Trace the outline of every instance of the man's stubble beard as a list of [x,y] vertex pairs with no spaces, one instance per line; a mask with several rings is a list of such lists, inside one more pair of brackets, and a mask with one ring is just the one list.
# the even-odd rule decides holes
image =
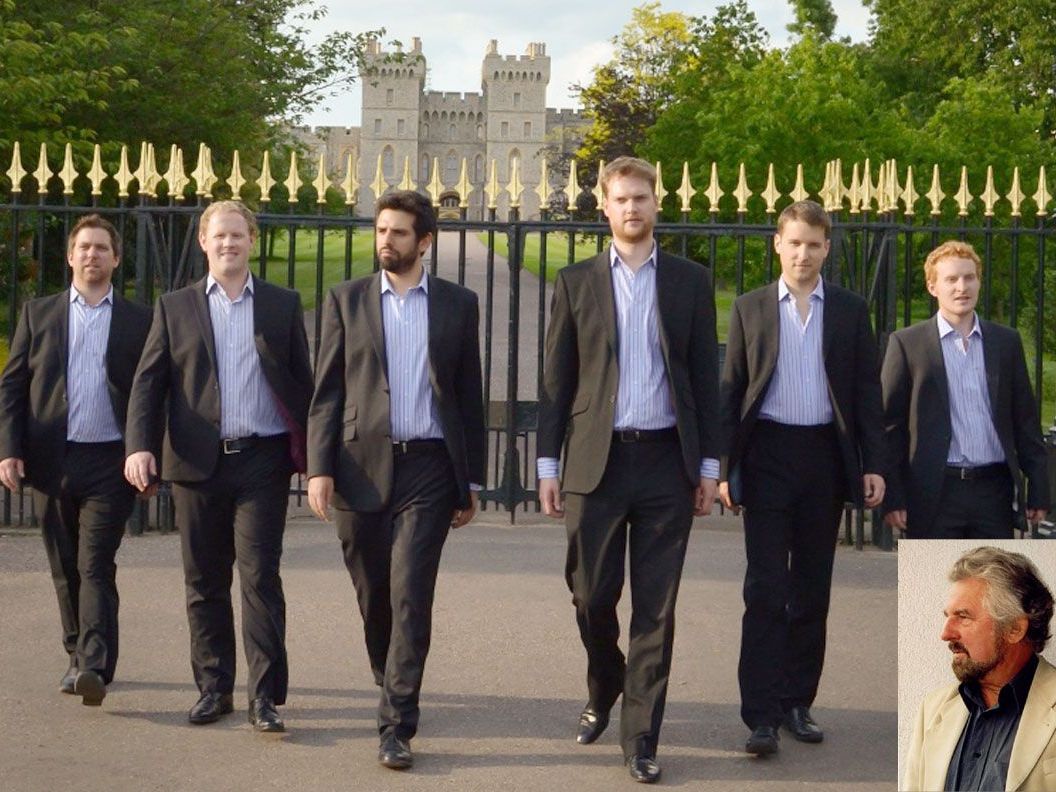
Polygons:
[[386,258],[379,255],[379,261],[382,268],[386,271],[399,275],[411,270],[420,257],[416,250],[407,257],[399,256],[395,258]]
[[991,660],[986,662],[974,660],[967,656],[963,661],[955,657],[951,664],[952,669],[958,680],[962,682],[971,681],[977,682],[984,677],[1004,659],[1007,651],[1006,643],[999,634],[994,656]]

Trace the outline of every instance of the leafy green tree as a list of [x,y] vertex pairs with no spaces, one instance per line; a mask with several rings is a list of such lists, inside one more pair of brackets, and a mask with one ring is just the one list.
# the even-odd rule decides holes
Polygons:
[[791,0],[795,17],[795,21],[787,26],[788,31],[799,36],[812,34],[826,40],[832,38],[837,20],[837,16],[832,7],[830,0]]

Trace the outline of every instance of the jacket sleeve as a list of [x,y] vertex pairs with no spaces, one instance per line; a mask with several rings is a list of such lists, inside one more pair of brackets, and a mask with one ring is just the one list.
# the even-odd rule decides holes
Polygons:
[[697,419],[701,458],[719,458],[723,452],[719,436],[719,392],[718,347],[716,331],[716,311],[710,270],[700,266],[701,270],[692,320],[692,331],[689,374],[692,385]]
[[1020,467],[1027,481],[1026,501],[1028,508],[1048,509],[1051,504],[1048,475],[1048,454],[1039,426],[1037,405],[1029,377],[1022,345],[1018,334],[1012,333],[1009,340],[1012,374],[1013,426],[1016,451]]
[[165,303],[164,299],[159,299],[155,307],[153,320],[136,371],[129,399],[128,415],[126,422],[126,451],[128,455],[141,451],[150,451],[160,463],[162,441],[164,436],[166,401],[169,394],[171,369],[170,343]]
[[334,476],[337,462],[337,445],[341,436],[341,422],[345,399],[345,329],[335,293],[332,289],[327,295],[322,314],[320,343],[315,375],[315,387],[309,410],[307,425],[308,451],[307,473],[309,478],[315,476]]
[[856,368],[854,382],[855,414],[857,423],[855,430],[859,445],[862,463],[862,473],[886,475],[888,469],[880,378],[879,373],[878,346],[870,323],[868,305],[860,300],[855,337],[856,341]]
[[579,366],[577,333],[564,272],[559,272],[555,285],[545,347],[545,359],[537,438],[537,457],[560,458],[572,402],[578,383]]
[[483,387],[481,368],[479,336],[479,311],[477,295],[470,293],[466,313],[464,318],[459,359],[459,373],[455,380],[457,398],[464,434],[469,481],[481,485],[486,484],[486,431],[482,393]]
[[887,512],[905,509],[907,505],[905,483],[909,474],[909,414],[911,394],[911,378],[903,344],[898,335],[892,335],[889,339],[883,362],[881,376],[884,416],[884,429],[887,442],[889,462],[883,510]]
[[10,348],[8,360],[0,380],[0,459],[13,458],[23,458],[30,383],[32,375],[29,365],[29,355],[32,332],[29,315],[29,303],[24,303]]
[[721,479],[728,480],[730,459],[735,439],[740,428],[742,404],[748,384],[748,377],[745,334],[740,300],[736,300],[732,307],[727,340],[726,353],[721,382],[719,416]]

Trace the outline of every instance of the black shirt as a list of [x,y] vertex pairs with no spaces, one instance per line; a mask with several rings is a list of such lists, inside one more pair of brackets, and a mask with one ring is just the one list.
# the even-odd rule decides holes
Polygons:
[[944,789],[948,792],[999,792],[1005,788],[1012,748],[1022,713],[1038,664],[1037,655],[1033,655],[1011,681],[1001,688],[996,705],[987,709],[977,682],[964,682],[959,687],[959,692],[969,712],[969,717],[950,763]]

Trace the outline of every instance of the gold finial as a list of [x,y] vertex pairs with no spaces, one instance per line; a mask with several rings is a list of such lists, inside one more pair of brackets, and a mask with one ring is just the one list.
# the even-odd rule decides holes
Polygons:
[[47,184],[52,175],[47,162],[47,155],[46,144],[42,142],[40,148],[40,152],[38,160],[38,167],[32,174],[37,182],[39,195],[44,196],[47,191]]
[[658,205],[662,203],[668,192],[663,186],[661,165],[661,161],[656,161],[655,165],[656,173],[656,185],[655,192]]
[[157,167],[156,160],[156,151],[153,143],[148,143],[148,177],[150,181],[150,193],[153,197],[156,194],[158,185],[161,179],[161,175]]
[[898,199],[901,189],[898,179],[897,160],[893,158],[888,161],[887,186],[885,194],[885,212],[896,212],[898,207]]
[[409,155],[406,155],[404,163],[403,176],[398,186],[400,190],[409,191],[415,191],[415,184],[412,176]]
[[59,173],[60,182],[63,184],[63,194],[68,196],[73,194],[73,183],[78,175],[73,163],[72,150],[72,146],[68,141],[65,146],[63,169]]
[[153,145],[142,141],[139,164],[134,174],[138,184],[139,194],[151,197],[155,196],[158,178],[154,158]]
[[261,173],[257,181],[260,187],[261,193],[261,201],[267,204],[271,199],[270,192],[276,183],[271,172],[270,163],[270,153],[265,149],[263,156]]
[[[468,208],[469,204],[468,198],[472,190],[472,185],[468,177],[468,165],[465,158],[463,158],[459,181],[454,186],[460,196],[459,205],[460,208]],[[439,166],[438,159],[434,160],[434,166],[438,171]]]
[[[444,188],[444,186],[440,179],[439,170],[439,162],[438,157],[434,157],[433,162],[431,179],[427,185],[427,189],[429,192],[432,200],[432,204],[435,208],[440,206],[440,196]],[[465,173],[465,158],[463,158],[462,168]]]
[[934,216],[941,214],[941,204],[945,197],[946,197],[941,188],[940,179],[939,168],[938,164],[933,164],[933,176],[931,186],[929,190],[925,195],[931,204],[930,214]]
[[91,184],[91,196],[100,196],[102,183],[108,174],[106,173],[101,164],[101,147],[97,142],[93,149],[93,159],[91,167],[87,174]]
[[604,196],[602,188],[602,171],[604,170],[605,162],[603,159],[599,160],[598,169],[598,177],[595,185],[591,192],[595,199],[598,208],[601,209],[604,201]]
[[994,203],[1001,197],[994,187],[993,169],[992,165],[988,165],[986,181],[983,193],[979,196],[984,200],[984,216],[993,216]]
[[793,189],[790,194],[794,201],[798,202],[807,199],[809,195],[804,186],[804,177],[802,164],[797,164],[796,179]]
[[916,202],[921,196],[915,191],[912,165],[907,167],[907,177],[905,187],[900,196],[904,206],[904,214],[908,216],[913,216],[915,212],[914,207]]
[[1021,217],[1021,204],[1024,198],[1026,197],[1021,188],[1020,176],[1018,166],[1014,167],[1012,183],[1010,191],[1006,197],[1010,202],[1012,207],[1011,216],[1016,217]]
[[708,188],[704,191],[704,195],[708,198],[709,204],[709,213],[715,213],[719,212],[719,201],[724,194],[720,187],[718,177],[717,164],[714,160],[711,165],[710,180]]
[[889,178],[888,179],[889,161],[884,161],[880,163],[877,177],[877,181],[875,186],[876,194],[877,209],[878,213],[883,213],[886,209],[886,194]]
[[569,179],[564,191],[568,199],[568,209],[570,213],[575,210],[577,206],[578,197],[580,190],[577,174],[576,159],[572,157],[569,167]]
[[497,169],[497,163],[494,157],[491,161],[491,174],[490,178],[485,186],[485,190],[488,209],[497,209],[497,201],[500,193],[503,191],[498,182]]
[[688,161],[683,161],[682,182],[676,193],[680,198],[681,202],[680,207],[682,213],[689,213],[691,210],[691,201],[696,192],[691,184]]
[[326,172],[326,168],[325,155],[326,157],[325,147],[321,147],[320,151],[317,174],[316,178],[313,183],[313,185],[317,192],[317,204],[322,205],[326,203],[326,193],[330,183]]
[[548,167],[545,157],[541,164],[541,171],[540,180],[535,190],[536,193],[539,197],[541,210],[547,209],[549,205],[549,198],[550,188],[548,178]]
[[182,150],[178,148],[176,144],[171,144],[169,166],[163,177],[168,185],[168,196],[173,199],[181,199],[185,188],[189,183],[184,171]]
[[296,150],[290,150],[290,164],[288,176],[284,183],[289,193],[289,202],[294,204],[298,199],[297,194],[300,187],[303,183],[298,172],[298,160]]
[[960,185],[957,192],[954,197],[958,204],[958,215],[962,217],[968,215],[968,207],[974,198],[969,191],[966,166],[962,166]]
[[836,191],[833,184],[835,179],[833,174],[835,162],[830,160],[825,163],[825,170],[823,182],[820,193],[821,202],[826,211],[833,211],[833,192]]
[[1035,215],[1042,215],[1047,213],[1047,206],[1052,197],[1047,188],[1045,167],[1043,164],[1039,169],[1038,188],[1033,197],[1036,204]]
[[383,175],[383,165],[382,154],[378,154],[375,177],[370,186],[374,193],[375,201],[379,199],[387,189],[388,185]]
[[120,159],[119,167],[114,177],[118,184],[119,191],[118,194],[120,198],[128,198],[128,188],[133,178],[133,174],[129,166],[128,159],[128,149],[127,145],[122,145]]
[[870,161],[867,157],[864,163],[860,188],[861,207],[863,212],[871,211],[876,189],[872,180],[871,167]]
[[775,173],[773,163],[769,163],[768,172],[767,184],[761,195],[766,202],[766,211],[771,214],[776,211],[776,201],[780,199],[781,194],[776,187]]
[[203,197],[210,194],[212,186],[216,181],[216,177],[212,167],[211,158],[211,150],[204,143],[200,143],[197,165],[191,175],[194,179],[196,183],[196,194]]
[[835,168],[837,197],[836,198],[836,210],[842,209],[844,200],[849,198],[851,191],[845,183],[843,179],[842,163],[842,159],[837,158]]
[[861,182],[859,172],[859,165],[856,161],[852,166],[851,181],[849,191],[849,195],[850,207],[849,211],[851,215],[856,215],[860,213],[862,200],[861,191]]
[[341,184],[341,188],[345,193],[345,201],[346,205],[352,206],[356,204],[359,185],[356,173],[358,169],[358,158],[355,162],[350,150],[346,155],[346,172],[345,177]]
[[742,161],[739,166],[739,172],[738,183],[733,193],[738,202],[738,212],[743,213],[747,211],[747,199],[753,194],[748,187],[746,179],[746,172],[745,165]]
[[14,142],[12,157],[12,163],[7,173],[12,183],[11,193],[16,196],[21,193],[21,182],[28,172],[22,167],[19,142]]
[[228,183],[232,191],[232,198],[236,199],[240,199],[241,195],[241,188],[247,183],[241,171],[239,150],[235,149],[232,155],[232,162],[231,173],[228,179]]
[[521,196],[523,190],[523,186],[520,179],[519,168],[519,158],[512,160],[510,179],[507,190],[510,196],[509,208],[517,208],[520,206]]

